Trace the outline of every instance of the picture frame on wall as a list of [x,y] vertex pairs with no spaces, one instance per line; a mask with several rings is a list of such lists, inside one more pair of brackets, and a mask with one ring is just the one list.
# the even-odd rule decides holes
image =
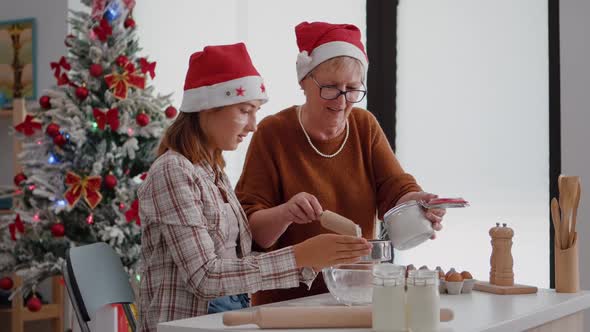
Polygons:
[[30,100],[36,100],[37,96],[36,85],[36,72],[37,68],[36,59],[36,23],[34,18],[23,18],[14,20],[0,21],[0,108],[10,108],[13,98],[24,98]]

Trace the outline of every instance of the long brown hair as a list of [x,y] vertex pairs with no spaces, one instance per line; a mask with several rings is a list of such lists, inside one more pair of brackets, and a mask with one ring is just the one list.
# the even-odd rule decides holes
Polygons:
[[194,164],[203,161],[207,162],[213,169],[216,173],[225,167],[225,162],[222,155],[222,151],[217,149],[212,157],[207,150],[207,138],[200,125],[200,112],[196,112],[188,113],[180,112],[178,116],[175,120],[167,129],[160,143],[157,153],[158,157],[170,150],[180,153]]

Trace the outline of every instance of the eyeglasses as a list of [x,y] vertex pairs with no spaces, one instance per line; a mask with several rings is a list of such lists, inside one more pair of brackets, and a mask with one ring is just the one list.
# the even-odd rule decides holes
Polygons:
[[338,99],[340,95],[344,95],[347,102],[352,103],[357,103],[363,100],[366,94],[366,90],[354,89],[344,91],[337,88],[333,86],[325,85],[320,85],[317,81],[312,75],[308,75],[320,89],[320,98],[327,100],[333,100]]

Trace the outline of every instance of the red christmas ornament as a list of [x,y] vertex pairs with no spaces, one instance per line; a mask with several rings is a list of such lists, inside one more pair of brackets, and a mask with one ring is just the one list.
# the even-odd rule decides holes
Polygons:
[[13,280],[9,277],[5,277],[0,279],[0,289],[5,290],[10,290],[13,288],[14,284]]
[[67,141],[65,137],[63,135],[59,134],[53,138],[54,144],[55,144],[61,147],[67,143]]
[[99,64],[92,64],[89,69],[90,74],[94,77],[99,77],[102,75],[103,71],[103,69],[101,65]]
[[120,67],[124,67],[129,61],[127,57],[123,55],[119,55],[116,60],[116,62]]
[[54,137],[58,135],[59,133],[59,129],[60,129],[59,125],[58,125],[54,123],[50,123],[47,127],[46,130],[46,134],[50,136],[50,137]]
[[175,117],[177,113],[177,109],[175,107],[171,106],[170,106],[166,108],[165,113],[166,117],[171,119]]
[[108,189],[112,189],[116,187],[118,182],[117,179],[114,175],[110,174],[109,174],[104,177],[104,181],[105,185]]
[[88,89],[84,86],[80,86],[79,88],[78,86],[75,92],[76,96],[82,101],[86,99],[87,98],[89,93]]
[[148,174],[149,173],[145,172],[141,174],[140,178],[141,180],[145,180],[147,178]]
[[141,113],[136,116],[136,121],[139,126],[146,126],[149,124],[150,120],[149,116],[144,113]]
[[54,237],[63,237],[65,233],[65,228],[63,224],[61,223],[57,223],[51,226],[51,233],[52,233]]
[[45,95],[40,97],[39,102],[40,106],[44,109],[50,109],[51,107],[50,101],[50,97]]
[[70,47],[73,45],[71,44],[72,40],[76,37],[74,35],[70,34],[69,34],[65,37],[64,42],[64,43],[66,47]]
[[23,181],[27,179],[27,178],[24,173],[20,172],[14,176],[14,183],[16,186],[20,186],[20,185]]
[[124,22],[124,27],[129,29],[130,27],[131,29],[135,28],[135,21],[131,18],[127,18]]
[[26,305],[28,309],[32,312],[36,312],[40,310],[42,307],[42,303],[39,298],[34,295],[27,301]]

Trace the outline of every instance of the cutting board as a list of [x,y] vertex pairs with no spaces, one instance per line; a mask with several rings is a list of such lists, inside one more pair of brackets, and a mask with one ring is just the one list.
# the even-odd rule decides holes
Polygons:
[[474,290],[491,293],[499,295],[507,295],[526,294],[530,294],[537,293],[538,289],[537,287],[524,285],[515,284],[512,286],[502,286],[491,284],[488,282],[480,281],[476,281],[474,286]]

